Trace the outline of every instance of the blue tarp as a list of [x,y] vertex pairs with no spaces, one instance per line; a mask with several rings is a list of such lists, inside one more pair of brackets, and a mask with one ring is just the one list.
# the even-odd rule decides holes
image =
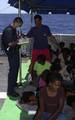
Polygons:
[[[75,14],[75,0],[21,0],[20,1],[21,1],[21,10],[26,10],[24,11],[29,12],[31,9],[33,12],[37,11],[39,13],[43,13],[41,14],[45,13],[48,13],[49,12],[61,14],[62,13],[70,12],[71,14]],[[18,2],[19,4],[19,0],[13,0],[8,0],[8,2],[10,5],[16,7],[17,9],[19,5]]]

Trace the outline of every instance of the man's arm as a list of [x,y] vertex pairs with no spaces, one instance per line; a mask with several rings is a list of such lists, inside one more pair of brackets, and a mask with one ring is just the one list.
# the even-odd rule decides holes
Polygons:
[[48,37],[48,42],[52,42],[57,45],[59,45],[54,35],[50,34]]
[[48,42],[52,47],[53,49],[57,50],[59,48],[59,44],[56,39],[54,35],[50,34],[48,37]]

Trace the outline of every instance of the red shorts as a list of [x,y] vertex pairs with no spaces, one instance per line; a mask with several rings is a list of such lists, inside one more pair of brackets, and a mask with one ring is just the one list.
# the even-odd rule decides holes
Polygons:
[[45,50],[33,50],[32,53],[32,62],[38,61],[37,60],[37,56],[41,54],[46,56],[46,60],[50,62],[51,61],[51,57],[50,53],[48,49],[43,49]]

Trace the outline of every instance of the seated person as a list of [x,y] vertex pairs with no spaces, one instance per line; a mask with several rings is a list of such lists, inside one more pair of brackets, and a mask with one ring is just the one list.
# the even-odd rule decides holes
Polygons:
[[[41,54],[42,55],[40,55],[37,57],[37,61],[35,62],[32,75],[33,76],[33,80],[35,83],[36,81],[35,82],[36,79],[36,78],[40,76],[44,70],[50,70],[51,65],[47,60],[46,62],[46,57],[45,56]],[[37,82],[38,82],[38,81],[37,80]]]
[[37,104],[37,102],[36,97],[34,92],[30,91],[24,91],[22,94],[21,99],[19,101],[20,104],[27,104],[32,105]]
[[64,43],[63,41],[59,43],[59,53],[61,53],[65,47],[65,41]]
[[[66,94],[67,98],[67,104],[71,107],[72,107],[74,113],[75,111],[75,90],[74,90],[70,89],[72,90],[67,90]],[[72,120],[75,120],[75,116],[73,117],[72,115]]]
[[62,85],[62,78],[60,74],[58,73],[53,73],[51,72],[48,79],[49,79],[49,81],[47,87],[46,86],[40,89],[39,102],[38,110],[37,111],[34,117],[34,120],[67,120],[67,119],[66,115],[62,112],[63,110],[65,100],[65,96],[64,91]]
[[52,62],[51,66],[50,71],[58,73],[62,70],[61,69],[60,60],[57,58]]

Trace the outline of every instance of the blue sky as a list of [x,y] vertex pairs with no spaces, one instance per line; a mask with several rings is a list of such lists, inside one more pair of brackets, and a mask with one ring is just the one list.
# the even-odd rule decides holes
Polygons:
[[[5,13],[3,14],[7,13],[5,14],[10,13],[18,13],[18,9],[15,8],[10,6],[8,3],[8,0],[0,0],[0,14],[1,14]],[[22,12],[23,12],[23,11],[22,10]]]

